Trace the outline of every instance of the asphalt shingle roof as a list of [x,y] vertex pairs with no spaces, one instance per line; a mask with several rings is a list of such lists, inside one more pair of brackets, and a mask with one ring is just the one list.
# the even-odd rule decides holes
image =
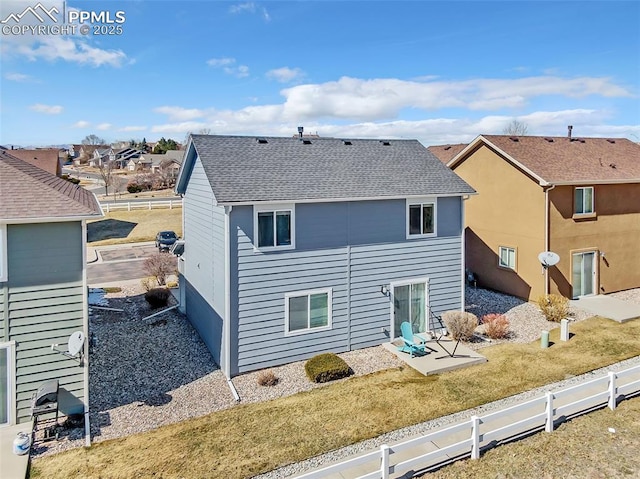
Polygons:
[[51,218],[84,217],[93,216],[100,217],[102,213],[100,206],[93,194],[81,187],[63,179],[13,156],[6,150],[1,150],[0,155],[0,221],[5,220],[36,218]]
[[445,164],[449,162],[455,156],[469,144],[465,143],[463,144],[457,144],[437,145],[429,146],[428,150],[433,154],[441,161]]
[[[348,199],[469,194],[476,192],[416,140],[374,140],[352,139],[348,146],[343,139],[327,138],[304,139],[311,143],[306,144],[298,138],[192,135],[192,142],[201,160],[217,201],[222,203]],[[267,143],[258,142],[259,137]]]
[[505,135],[483,135],[481,136],[541,178],[550,183],[626,181],[635,182],[640,180],[640,145],[624,138],[583,138],[553,137],[525,136],[512,137]]

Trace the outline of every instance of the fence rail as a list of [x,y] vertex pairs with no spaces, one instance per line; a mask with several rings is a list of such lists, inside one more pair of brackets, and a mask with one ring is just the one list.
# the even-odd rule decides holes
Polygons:
[[182,199],[171,199],[167,200],[132,201],[130,201],[101,202],[101,206],[106,213],[117,210],[125,210],[130,211],[134,209],[146,209],[150,210],[156,208],[166,208],[170,209],[182,207]]
[[[357,466],[369,464],[371,471],[363,475],[353,475],[354,479],[389,479],[390,474],[398,475],[413,470],[423,470],[452,461],[451,457],[478,459],[483,448],[495,443],[511,440],[525,433],[540,431],[553,432],[555,423],[570,417],[574,417],[604,406],[614,410],[618,401],[640,392],[640,379],[633,378],[640,376],[640,365],[618,372],[609,372],[603,376],[578,385],[553,392],[549,391],[544,395],[522,403],[481,416],[473,416],[467,421],[392,446],[382,445],[380,449],[327,467],[296,476],[296,479],[321,479],[330,474],[342,473]],[[393,463],[393,454],[405,452],[417,447],[421,448],[422,452],[437,439],[441,445],[434,450],[426,453],[422,453],[408,459]],[[460,440],[462,434],[467,436]],[[620,384],[625,379],[626,383]]]

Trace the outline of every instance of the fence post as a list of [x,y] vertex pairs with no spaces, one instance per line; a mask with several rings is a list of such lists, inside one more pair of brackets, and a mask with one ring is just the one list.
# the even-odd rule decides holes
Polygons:
[[171,211],[172,207],[172,200],[169,200],[169,208]]
[[381,466],[380,471],[382,479],[389,479],[389,453],[390,449],[388,445],[382,445],[380,449],[381,449]]
[[608,373],[609,379],[609,394],[608,407],[612,410],[616,410],[616,395],[617,391],[616,382],[616,373],[611,371]]
[[152,203],[153,202],[149,201],[149,208],[147,209],[151,210],[152,208]]
[[127,202],[128,211],[131,211],[131,202],[129,202],[131,201]]
[[471,419],[472,425],[472,442],[471,459],[479,459],[480,455],[480,434],[479,429],[480,421],[479,417],[474,415]]
[[109,207],[109,203],[106,203],[106,210],[108,214],[110,211]]
[[554,420],[553,393],[548,391],[546,394],[546,415],[545,432],[553,432],[554,426]]

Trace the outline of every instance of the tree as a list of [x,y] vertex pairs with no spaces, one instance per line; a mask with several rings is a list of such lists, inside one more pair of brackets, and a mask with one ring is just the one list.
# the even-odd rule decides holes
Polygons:
[[[109,160],[105,161],[101,161],[98,166],[100,176],[104,184],[105,188],[105,196],[108,196],[108,189],[113,183],[113,179],[114,162]],[[115,197],[115,189],[114,191],[114,199]]]
[[170,254],[157,253],[145,259],[142,266],[143,271],[153,278],[159,286],[165,286],[167,277],[177,273],[175,256]]
[[163,136],[156,144],[153,150],[153,154],[164,154],[170,150],[179,150],[178,144],[175,140],[171,139],[166,140]]
[[514,118],[503,130],[503,134],[507,135],[518,136],[525,136],[528,131],[528,127],[525,123],[520,121]]
[[94,134],[89,134],[91,135],[87,135],[82,141],[82,144],[87,145],[102,145],[106,144],[105,140],[101,138]]
[[138,145],[138,149],[142,151],[144,153],[148,153],[149,149],[149,146],[146,141],[146,138],[143,138],[141,142]]

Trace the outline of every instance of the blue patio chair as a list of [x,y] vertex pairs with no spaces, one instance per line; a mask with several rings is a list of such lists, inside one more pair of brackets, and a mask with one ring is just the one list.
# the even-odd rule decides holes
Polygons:
[[403,345],[398,348],[398,350],[409,353],[412,359],[414,357],[414,353],[427,354],[426,347],[423,343],[422,345],[423,340],[418,337],[419,342],[416,342],[416,338],[413,334],[411,324],[408,322],[401,322],[401,331],[402,335]]

